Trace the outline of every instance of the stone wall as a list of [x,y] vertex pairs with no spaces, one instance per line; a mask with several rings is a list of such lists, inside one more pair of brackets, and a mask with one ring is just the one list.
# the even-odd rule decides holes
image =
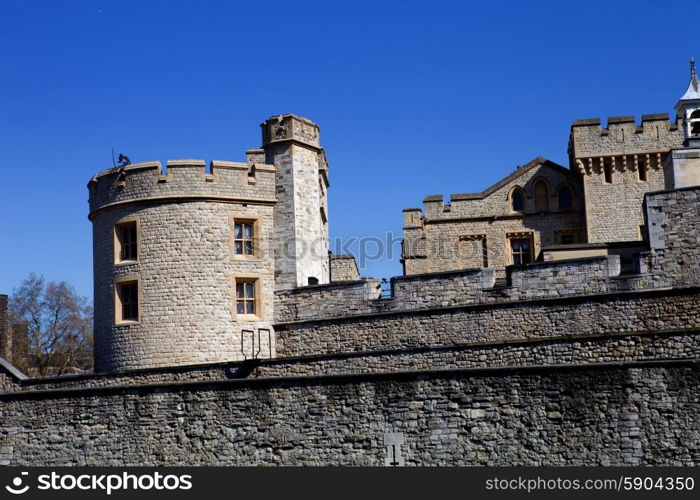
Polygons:
[[699,405],[700,373],[697,361],[660,361],[625,364],[503,369],[478,369],[280,379],[241,380],[117,388],[63,390],[0,395],[0,462],[17,466],[103,465],[383,465],[386,452],[382,442],[384,432],[403,433],[402,454],[409,465],[700,465]]
[[700,327],[700,295],[697,287],[672,291],[665,290],[603,294],[586,297],[568,297],[503,303],[459,306],[397,312],[379,313],[275,324],[279,357],[363,351],[381,349],[397,349],[449,345],[467,342],[490,342],[566,336],[573,338],[579,335],[602,335],[612,332],[636,332],[679,329]]
[[[270,236],[272,232],[272,206],[210,201],[136,203],[120,206],[98,213],[93,219],[94,258],[95,350],[96,369],[100,371],[121,370],[133,368],[222,361],[240,359],[252,352],[252,336],[244,335],[243,330],[271,327],[274,312],[273,305],[274,276]],[[119,324],[115,323],[115,282],[122,278],[139,279],[141,314],[138,322]],[[114,224],[127,218],[138,221],[139,255],[136,263],[114,263]],[[256,240],[258,255],[245,257],[233,254],[233,225],[236,218],[255,220],[261,237]],[[234,280],[238,278],[256,278],[259,284],[256,316],[239,316],[235,314]],[[272,346],[264,346],[263,355],[274,349],[274,341]]]
[[350,255],[329,255],[330,273],[330,282],[355,281],[360,278],[359,271],[354,256]]

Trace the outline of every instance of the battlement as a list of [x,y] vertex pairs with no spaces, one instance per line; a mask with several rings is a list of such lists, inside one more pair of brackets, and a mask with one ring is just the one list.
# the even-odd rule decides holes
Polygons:
[[310,120],[300,116],[292,114],[285,114],[271,117],[261,124],[263,135],[263,145],[264,147],[270,144],[289,141],[294,141],[319,150],[321,149],[319,136],[320,128],[315,123]]
[[616,116],[607,118],[607,126],[603,127],[601,118],[580,119],[572,122],[568,150],[571,159],[594,157],[657,152],[664,152],[683,144],[683,134],[681,125],[681,117],[677,116],[675,122],[670,121],[668,113],[642,115],[639,126],[634,116]]
[[247,163],[213,160],[207,169],[206,160],[196,159],[183,159],[167,160],[165,172],[160,161],[135,163],[122,168],[118,167],[105,170],[95,175],[88,183],[90,195],[90,216],[96,211],[111,205],[135,201],[152,200],[160,200],[172,198],[211,198],[224,200],[271,204],[275,202],[275,165],[257,162],[264,158],[259,149],[246,151]]

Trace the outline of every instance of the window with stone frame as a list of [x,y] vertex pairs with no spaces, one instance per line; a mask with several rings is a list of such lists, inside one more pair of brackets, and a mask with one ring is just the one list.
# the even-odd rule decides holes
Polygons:
[[517,265],[530,264],[534,259],[534,239],[532,233],[510,233],[508,236],[508,240],[512,264]]
[[130,220],[115,224],[114,232],[115,238],[115,260],[117,263],[130,262],[136,262],[138,259],[138,224],[136,220]]
[[235,281],[235,311],[237,315],[258,315],[260,308],[259,301],[258,280],[251,278],[237,278]]
[[234,255],[241,256],[255,256],[257,251],[256,246],[257,228],[257,224],[255,220],[250,220],[234,219],[233,228],[233,247]]
[[115,284],[115,317],[116,323],[138,322],[140,318],[139,307],[139,286],[138,279],[127,279],[119,281]]

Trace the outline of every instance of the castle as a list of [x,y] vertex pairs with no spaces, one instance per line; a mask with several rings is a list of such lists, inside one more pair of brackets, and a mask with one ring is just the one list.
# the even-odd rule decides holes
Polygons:
[[633,117],[585,120],[574,121],[569,139],[569,169],[539,156],[481,193],[425,197],[423,208],[404,209],[403,276],[392,278],[390,294],[383,294],[378,280],[360,277],[353,256],[328,254],[328,206],[329,168],[316,123],[293,114],[275,116],[262,123],[262,147],[246,151],[246,162],[179,160],[122,165],[96,174],[88,184],[94,246],[95,373],[32,380],[0,358],[0,462],[15,465],[128,464],[487,465],[575,465],[700,464],[699,378],[700,282],[700,89],[692,62],[690,86],[677,104],[678,116],[644,115],[638,127]]

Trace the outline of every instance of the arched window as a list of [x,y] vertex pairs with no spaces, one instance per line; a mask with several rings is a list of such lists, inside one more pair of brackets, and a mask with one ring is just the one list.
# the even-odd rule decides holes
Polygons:
[[560,187],[558,194],[559,210],[564,210],[571,209],[573,205],[573,194],[571,188],[565,185]]
[[535,207],[537,211],[549,211],[549,198],[548,187],[545,181],[539,179],[535,184],[534,192],[535,200]]
[[524,211],[524,193],[521,188],[516,188],[511,195],[511,207],[513,211],[520,212]]
[[699,109],[692,112],[690,116],[690,122],[689,130],[691,136],[696,136],[700,135],[700,109]]

